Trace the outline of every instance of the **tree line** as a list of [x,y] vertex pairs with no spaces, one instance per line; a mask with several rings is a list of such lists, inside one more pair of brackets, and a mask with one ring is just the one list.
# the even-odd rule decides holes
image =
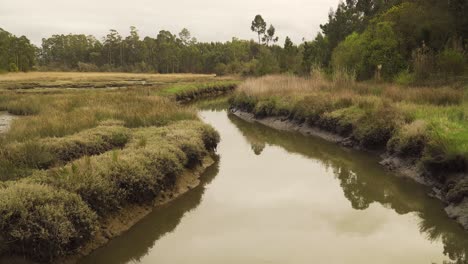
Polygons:
[[322,31],[311,41],[305,41],[295,45],[288,36],[282,44],[278,44],[275,27],[265,21],[261,15],[254,16],[250,29],[257,35],[255,40],[242,40],[235,38],[226,42],[198,42],[186,28],[177,34],[162,29],[155,37],[148,36],[141,38],[136,27],[130,27],[129,35],[125,37],[115,30],[110,30],[108,34],[99,41],[96,37],[80,34],[56,35],[43,39],[41,47],[34,47],[24,35],[18,38],[3,30],[0,31],[0,71],[28,71],[33,69],[46,70],[152,72],[165,73],[204,73],[258,75],[287,72],[299,74],[308,74],[315,69],[321,69],[328,73],[343,72],[361,80],[376,78],[389,80],[410,81],[418,79],[425,79],[429,76],[451,76],[464,74],[466,70],[468,34],[468,0],[347,0],[340,3],[335,10],[330,12],[326,23],[320,26]]
[[287,71],[298,72],[301,59],[298,47],[291,42],[289,38],[287,51],[278,45],[269,45],[279,40],[275,35],[275,28],[271,25],[259,42],[234,38],[230,41],[224,42],[198,42],[187,29],[183,29],[177,35],[163,29],[154,37],[140,37],[136,28],[131,26],[128,37],[124,37],[115,30],[111,30],[101,41],[92,36],[70,34],[66,35],[55,35],[42,41],[42,46],[37,53],[37,63],[42,70],[116,71],[141,72],[176,73],[207,73],[257,75]]

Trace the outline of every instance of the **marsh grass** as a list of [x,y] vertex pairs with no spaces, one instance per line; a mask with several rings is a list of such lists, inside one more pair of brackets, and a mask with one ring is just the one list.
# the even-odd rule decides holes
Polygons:
[[228,80],[224,80],[209,82],[184,83],[173,85],[168,86],[158,90],[157,93],[158,95],[174,97],[176,101],[186,102],[205,97],[211,97],[224,94],[232,91],[236,88],[240,81],[227,79]]
[[436,168],[447,171],[466,171],[468,167],[468,107],[466,88],[440,87],[404,87],[391,84],[330,81],[316,73],[313,78],[305,78],[290,76],[271,76],[255,79],[250,79],[241,84],[230,101],[231,106],[254,113],[257,117],[272,116],[286,116],[299,122],[305,122],[342,135],[351,137],[366,148],[385,148],[399,155],[415,157],[426,168],[432,170]]
[[[183,171],[199,164],[207,155],[212,154],[219,141],[219,136],[214,129],[200,121],[192,107],[182,107],[172,98],[158,95],[154,92],[161,87],[149,91],[137,86],[126,89],[110,90],[74,90],[55,88],[53,92],[42,90],[0,90],[0,109],[23,117],[14,120],[9,131],[0,136],[0,253],[17,254],[42,262],[48,262],[74,252],[92,238],[102,219],[130,204],[140,204],[151,203],[157,195],[172,188]],[[208,80],[213,76],[186,75],[180,76],[168,76],[112,74],[49,73],[22,75],[8,74],[0,76],[0,83],[7,86],[15,82],[58,82],[86,82],[132,78],[160,82],[166,86],[170,83]]]
[[[146,96],[130,91],[95,91],[84,93],[48,94],[38,95],[23,95],[19,97],[14,94],[7,93],[3,95],[11,100],[4,99],[3,107],[9,112],[28,115],[19,120],[15,120],[12,124],[9,132],[4,136],[10,141],[21,141],[41,137],[61,137],[94,127],[108,120],[119,120],[127,127],[131,128],[145,126],[162,126],[178,120],[197,119],[194,111],[180,107],[169,99],[157,96]],[[36,112],[29,111],[31,105],[35,105]]]
[[4,144],[0,150],[0,159],[8,161],[18,167],[36,169],[46,169],[56,165],[68,162],[83,156],[100,154],[115,148],[123,148],[130,138],[130,130],[122,127],[108,126],[101,126],[87,130],[68,136],[60,138],[43,138],[35,140],[30,140],[22,142],[15,142]]
[[[0,189],[0,194],[9,199],[0,201],[0,238],[7,242],[7,252],[21,254],[40,261],[47,261],[70,253],[89,239],[95,230],[99,219],[95,216],[104,217],[119,210],[129,204],[142,204],[151,202],[161,192],[173,188],[178,176],[185,170],[201,163],[204,157],[213,152],[219,141],[219,136],[213,128],[197,120],[175,122],[169,125],[160,127],[148,127],[129,129],[109,127],[113,138],[119,146],[128,140],[119,135],[132,132],[131,140],[121,149],[116,149],[93,156],[83,156],[65,165],[45,170],[36,170],[28,177],[19,180],[3,183]],[[69,143],[77,143],[72,139],[87,138],[80,134],[57,139],[47,145],[48,138],[40,141],[47,150],[56,146],[64,151],[72,151],[68,148],[61,148]],[[19,153],[29,153],[20,149],[26,148],[30,142],[14,143]],[[101,136],[110,134],[98,127],[94,129]],[[37,227],[30,233],[24,233],[27,225]],[[55,199],[44,210],[42,205],[51,199]],[[89,131],[84,131],[91,137],[96,136]],[[80,239],[73,239],[74,235],[80,235]],[[79,151],[73,151],[74,159]],[[17,215],[14,213],[20,211],[26,212]],[[89,144],[100,142],[92,140]],[[76,230],[77,234],[69,232]],[[29,197],[24,200],[21,196]]]

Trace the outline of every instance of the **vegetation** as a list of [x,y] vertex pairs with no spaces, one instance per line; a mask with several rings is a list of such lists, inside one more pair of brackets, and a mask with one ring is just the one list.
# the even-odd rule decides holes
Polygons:
[[466,53],[468,20],[466,16],[468,5],[467,1],[438,1],[396,0],[390,1],[370,0],[349,0],[340,3],[336,10],[329,14],[329,21],[321,27],[323,32],[319,33],[314,41],[304,44],[303,63],[305,69],[322,68],[335,72],[344,70],[350,73],[354,73],[359,80],[365,80],[375,78],[390,81],[396,79],[399,83],[412,84],[431,84],[459,76],[466,72]]
[[231,106],[254,114],[259,118],[267,116],[285,116],[291,120],[319,127],[349,138],[364,148],[377,149],[382,148],[392,153],[419,161],[420,165],[430,172],[466,172],[468,168],[468,102],[466,98],[466,89],[448,88],[406,88],[393,85],[344,82],[337,79],[332,81],[321,78],[319,73],[315,78],[308,79],[289,76],[269,76],[258,79],[251,79],[242,84],[231,99]]
[[[90,89],[77,91],[55,87],[52,92],[40,89],[14,89],[1,90],[0,109],[22,116],[12,122],[10,130],[0,136],[0,194],[2,198],[0,204],[0,254],[19,254],[35,260],[47,262],[75,252],[92,239],[101,227],[101,222],[128,205],[150,204],[162,193],[173,189],[179,176],[185,171],[201,164],[202,160],[213,152],[219,141],[219,136],[214,129],[198,120],[195,111],[189,107],[181,107],[172,99],[160,95],[162,90],[172,87],[175,82],[187,81],[187,76],[145,76],[159,85],[149,87],[142,85],[119,89]],[[103,82],[111,76],[104,74],[100,80],[97,75],[81,76],[78,81],[73,79],[77,75],[69,74],[70,83],[79,86],[80,81],[96,78]],[[39,85],[52,82],[53,78],[31,79]],[[208,87],[196,82],[188,87]],[[19,76],[4,75],[7,80],[14,77],[26,81]],[[189,76],[196,79],[208,77]]]
[[30,43],[30,41],[25,36],[17,37],[6,31],[0,28],[0,73],[10,71],[8,72],[28,71],[32,70],[36,62],[36,47]]
[[467,69],[468,21],[466,15],[468,4],[465,0],[447,1],[393,0],[389,1],[375,0],[348,0],[340,2],[337,8],[329,13],[328,21],[321,26],[321,30],[314,39],[295,45],[287,35],[282,46],[276,44],[279,39],[274,26],[268,24],[261,15],[255,15],[250,28],[256,35],[258,41],[233,39],[224,43],[199,43],[186,28],[182,29],[177,35],[162,29],[155,37],[147,36],[142,39],[135,27],[131,26],[128,36],[124,37],[112,28],[102,40],[81,34],[56,35],[43,39],[41,47],[37,48],[30,44],[25,36],[18,38],[3,30],[0,35],[0,58],[4,58],[0,70],[7,71],[28,71],[32,69],[93,72],[100,71],[179,73],[216,73],[217,75],[236,74],[255,76],[286,72],[307,75],[315,68],[322,68],[329,73],[346,72],[353,75],[354,79],[363,80],[373,79],[391,81],[407,85],[412,84],[436,84],[462,81]]
[[229,92],[234,90],[237,86],[239,82],[237,81],[219,81],[217,82],[203,83],[199,83],[181,84],[168,87],[158,91],[158,93],[163,95],[174,96],[177,101],[191,101],[198,98],[207,97],[211,97]]

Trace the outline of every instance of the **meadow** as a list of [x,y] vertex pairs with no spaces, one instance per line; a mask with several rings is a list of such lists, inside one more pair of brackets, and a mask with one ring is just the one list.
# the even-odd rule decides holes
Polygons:
[[182,172],[198,167],[207,156],[212,156],[220,137],[214,129],[198,120],[195,108],[180,105],[176,101],[179,94],[218,87],[233,87],[233,80],[220,79],[210,75],[168,75],[99,73],[95,74],[69,73],[0,74],[0,110],[16,116],[7,132],[0,135],[0,254],[17,255],[40,261],[50,261],[76,252],[93,238],[97,231],[101,229],[102,220],[116,214],[129,205],[151,204],[160,194],[173,188]]
[[453,180],[448,176],[454,173],[465,173],[468,169],[468,108],[467,87],[408,87],[392,84],[369,82],[356,82],[344,75],[327,78],[318,71],[311,78],[305,78],[290,76],[269,76],[248,80],[241,84],[230,101],[230,107],[252,113],[258,118],[277,116],[302,124],[306,124],[344,136],[357,147],[373,150],[381,150],[395,156],[411,161],[423,171],[445,185],[448,201],[459,202],[468,194],[466,180]]

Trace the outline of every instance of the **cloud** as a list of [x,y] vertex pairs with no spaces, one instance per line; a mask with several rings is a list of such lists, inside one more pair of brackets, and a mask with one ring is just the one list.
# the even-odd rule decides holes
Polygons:
[[131,25],[137,26],[142,36],[155,36],[159,30],[165,29],[177,34],[184,27],[189,29],[195,37],[202,41],[226,41],[234,37],[245,39],[255,38],[255,34],[250,31],[250,22],[256,14],[261,14],[270,23],[274,24],[281,39],[288,35],[296,42],[300,42],[303,38],[312,39],[319,30],[319,24],[326,22],[329,9],[337,6],[339,0],[254,0],[239,0],[235,1],[221,0],[174,0],[170,1],[150,0],[79,0],[43,0],[39,1],[23,0],[0,0],[0,27],[16,35],[25,35],[36,44],[40,44],[42,38],[57,34],[79,33],[96,35],[99,39],[108,33],[109,28],[116,29],[123,35],[127,35]]

